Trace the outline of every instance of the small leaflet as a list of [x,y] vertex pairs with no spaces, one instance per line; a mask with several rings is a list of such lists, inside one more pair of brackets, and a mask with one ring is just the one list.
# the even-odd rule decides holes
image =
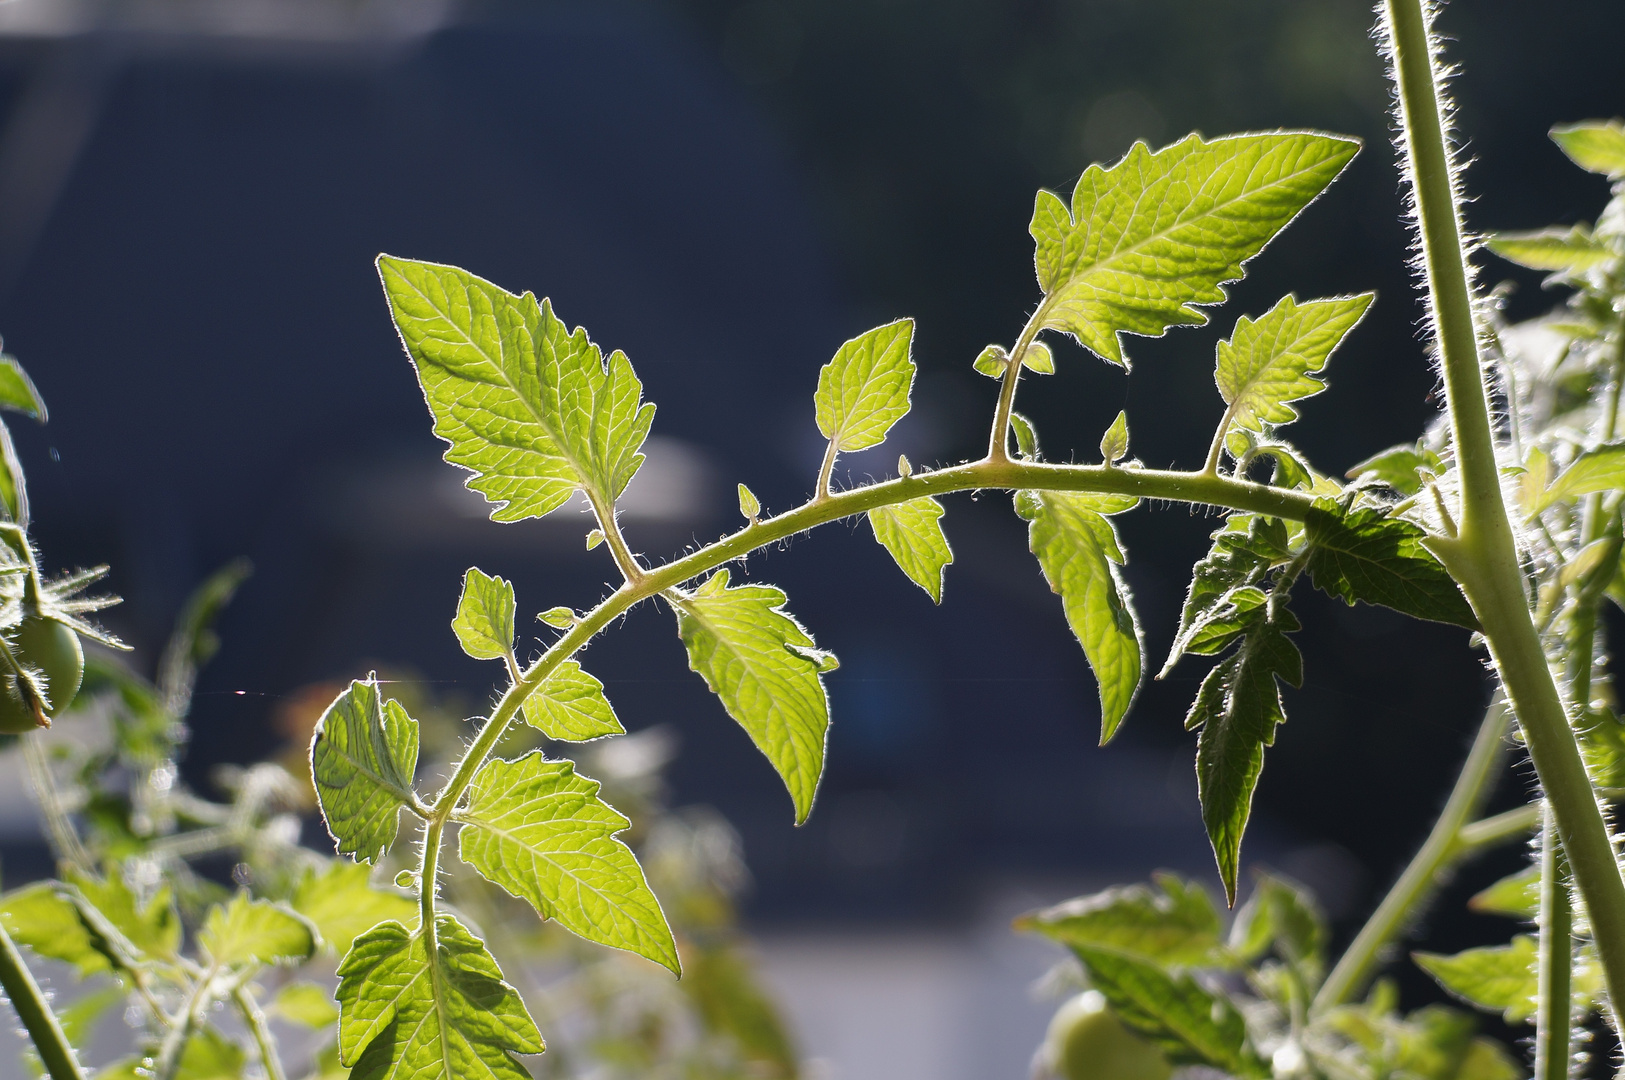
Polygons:
[[869,331],[845,343],[820,371],[815,400],[817,424],[822,434],[844,453],[879,445],[891,427],[908,412],[911,387],[916,367],[910,355],[914,320],[904,318]]
[[1231,339],[1217,343],[1215,382],[1229,409],[1230,424],[1257,433],[1265,433],[1267,425],[1283,425],[1296,420],[1299,414],[1292,404],[1326,389],[1320,376],[1333,351],[1364,316],[1376,294],[1370,293],[1299,303],[1289,294],[1256,321],[1243,317],[1238,320]]
[[1129,434],[1125,411],[1121,410],[1102,437],[1099,448],[1105,464],[1113,464],[1127,455],[1129,444]]
[[[1411,953],[1415,962],[1453,996],[1488,1011],[1501,1012],[1507,1024],[1527,1022],[1535,1015],[1538,999],[1538,943],[1532,935],[1516,935],[1507,946],[1473,948],[1454,955],[1418,951]],[[1584,1007],[1590,1005],[1588,993],[1584,998]]]
[[1011,427],[1016,437],[1018,453],[1024,458],[1031,460],[1038,460],[1038,442],[1035,428],[1032,423],[1025,415],[1011,411],[1010,418]]
[[565,660],[523,701],[522,710],[526,723],[547,735],[551,739],[562,741],[584,741],[612,735],[624,734],[624,730],[605,695],[600,681],[582,669],[577,661]]
[[398,893],[375,887],[371,882],[371,868],[344,860],[335,860],[319,871],[307,870],[296,886],[289,903],[293,909],[317,927],[324,951],[332,951],[341,956],[349,950],[355,938],[379,923],[391,920],[409,924],[417,918],[419,906],[410,899]]
[[1352,480],[1368,476],[1373,477],[1403,495],[1411,496],[1420,492],[1427,479],[1442,474],[1445,470],[1444,462],[1436,453],[1419,442],[1414,444],[1400,444],[1379,452],[1351,467],[1344,476]]
[[681,638],[687,650],[691,669],[700,675],[781,776],[793,800],[797,825],[807,820],[823,769],[828,722],[828,697],[819,675],[822,664],[790,650],[817,648],[803,628],[783,610],[786,594],[773,586],[752,584],[730,587],[728,569],[720,569],[696,590],[674,602]]
[[1306,517],[1306,533],[1311,548],[1307,568],[1317,588],[1352,605],[1357,601],[1386,606],[1417,618],[1456,625],[1475,631],[1479,629],[1475,614],[1453,579],[1423,543],[1426,534],[1418,525],[1371,508],[1356,509],[1343,516],[1331,502],[1321,499]]
[[250,964],[281,965],[302,963],[316,952],[318,935],[314,925],[285,905],[251,897],[241,890],[229,902],[212,906],[198,937],[198,943],[214,964],[224,968]]
[[459,840],[461,858],[488,880],[532,905],[544,919],[551,919],[585,939],[636,953],[681,974],[674,937],[633,853],[617,836],[632,823],[599,797],[600,783],[575,773],[572,761],[549,761],[538,750],[511,762],[495,758],[482,767],[470,786],[467,806],[454,815],[464,825]]
[[1023,356],[1023,367],[1037,374],[1044,375],[1053,374],[1055,370],[1053,354],[1047,343],[1039,340],[1030,342]]
[[1550,131],[1550,136],[1570,159],[1585,170],[1607,176],[1611,180],[1625,179],[1625,123],[1618,119],[1604,121],[1594,120],[1555,126]]
[[41,396],[30,378],[15,357],[0,352],[0,408],[21,413],[41,423],[47,423],[48,412]]
[[1533,921],[1538,915],[1540,904],[1540,866],[1536,863],[1499,880],[1473,896],[1468,902],[1469,909],[1481,914],[1496,914],[1523,921]]
[[738,489],[739,508],[741,515],[754,525],[761,511],[760,502],[745,484],[739,482]]
[[1092,164],[1079,179],[1069,204],[1050,191],[1039,191],[1029,232],[1035,240],[1035,265],[1044,300],[1044,326],[1066,332],[1103,359],[1126,368],[1120,335],[1161,336],[1169,326],[1203,324],[1207,317],[1199,308],[1224,301],[1223,284],[1243,277],[1243,262],[1255,255],[1340,173],[1360,147],[1356,140],[1306,132],[1281,132],[1206,139],[1194,134],[1153,153],[1139,142],[1111,168]]
[[398,922],[385,922],[360,936],[338,967],[339,1053],[355,1080],[410,1080],[421,1077],[456,1080],[528,1080],[529,1074],[510,1055],[542,1053],[543,1042],[518,992],[503,979],[502,972],[482,942],[450,914],[435,919],[436,950],[431,958],[421,929],[415,932]]
[[112,964],[103,949],[99,947],[80,917],[78,909],[70,900],[64,898],[51,882],[38,882],[13,891],[0,898],[0,923],[16,942],[29,948],[39,955],[73,965],[82,979],[112,969]]
[[325,987],[309,982],[293,982],[283,986],[272,1000],[269,1011],[281,1017],[317,1030],[327,1027],[338,1019],[339,1011],[330,991]]
[[973,363],[973,371],[993,379],[1002,379],[1008,367],[1009,357],[1007,350],[1003,346],[990,344],[978,355]]
[[1620,257],[1609,247],[1595,239],[1587,227],[1577,224],[1566,229],[1554,227],[1536,231],[1497,233],[1488,239],[1486,246],[1497,255],[1520,266],[1565,275],[1577,275],[1602,266]]
[[867,516],[876,538],[891,555],[903,572],[930,595],[934,603],[941,603],[945,567],[954,560],[940,521],[944,512],[942,506],[930,496],[869,510]]
[[466,572],[462,591],[452,627],[467,655],[480,660],[503,659],[512,653],[514,637],[515,600],[512,584],[499,577],[488,576],[477,568],[471,566]]
[[435,418],[434,433],[449,444],[444,459],[472,473],[466,484],[494,505],[493,520],[507,522],[546,515],[580,489],[605,506],[614,503],[645,459],[640,450],[652,423],[654,406],[641,400],[642,387],[625,355],[617,350],[606,359],[583,329],[568,330],[545,299],[539,303],[530,292],[518,297],[459,268],[380,255],[376,264],[402,341],[415,366],[427,402]]
[[1262,872],[1256,873],[1254,887],[1247,901],[1236,914],[1229,937],[1230,949],[1247,963],[1256,963],[1272,950],[1294,968],[1307,985],[1318,985],[1324,976],[1325,951],[1330,935],[1324,914],[1308,891],[1283,878]]
[[586,538],[586,549],[590,551],[604,543],[606,538],[604,532],[598,528],[594,528],[587,533]]
[[897,470],[900,477],[904,479],[911,478],[913,471],[913,467],[906,455],[900,454],[898,460]]
[[1165,965],[1197,965],[1213,960],[1222,943],[1220,917],[1204,888],[1165,872],[1155,875],[1157,890],[1141,884],[1114,887],[1023,916],[1015,921],[1015,929],[1038,932],[1068,947],[1079,945],[1107,948]]
[[558,629],[568,629],[576,623],[577,616],[574,610],[565,606],[558,606],[537,614],[537,619],[545,624]]
[[[1625,442],[1617,442],[1602,445],[1578,455],[1568,467],[1527,505],[1526,513],[1532,517],[1557,502],[1597,492],[1625,488]],[[1543,453],[1537,465],[1544,466],[1546,462]],[[1529,472],[1536,474],[1543,470],[1533,466]],[[1531,451],[1531,464],[1535,465],[1535,452]]]
[[387,852],[396,837],[400,808],[412,804],[411,788],[418,757],[418,725],[394,699],[382,703],[377,682],[356,681],[332,703],[317,724],[311,746],[311,767],[323,818],[340,851],[364,862],[374,862]]
[[1029,543],[1052,589],[1061,596],[1067,621],[1083,647],[1098,684],[1102,714],[1101,745],[1110,740],[1138,694],[1143,664],[1143,637],[1130,600],[1130,593],[1117,568],[1125,561],[1114,529],[1105,515],[1121,512],[1138,504],[1133,497],[1059,492],[1020,491],[1016,497],[1017,514],[1029,522]]

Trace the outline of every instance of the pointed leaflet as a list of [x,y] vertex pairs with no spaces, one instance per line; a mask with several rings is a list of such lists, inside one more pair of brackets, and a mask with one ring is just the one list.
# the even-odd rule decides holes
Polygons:
[[1144,885],[1118,886],[1090,896],[1076,898],[1017,919],[1016,929],[1036,931],[1062,944],[1105,948],[1162,964],[1193,965],[1209,961],[1221,943],[1221,920],[1205,890],[1169,874],[1156,875],[1157,892]]
[[687,650],[691,669],[698,673],[777,770],[793,799],[797,824],[806,821],[823,768],[828,720],[827,696],[819,675],[825,664],[801,626],[782,609],[787,597],[780,589],[765,585],[729,586],[729,571],[718,570],[702,586],[674,602],[682,640]]
[[1297,970],[1309,985],[1318,985],[1324,973],[1324,955],[1329,936],[1324,914],[1307,891],[1285,879],[1268,874],[1259,874],[1252,892],[1233,922],[1230,934],[1230,948],[1247,963],[1254,964],[1272,949]]
[[552,919],[578,935],[598,943],[634,952],[681,973],[673,935],[632,851],[615,836],[631,822],[598,797],[599,783],[575,773],[572,761],[547,761],[539,750],[512,762],[493,758],[478,773],[470,786],[467,806],[454,815],[462,824],[460,857],[490,881],[531,904],[544,919]]
[[0,408],[22,413],[41,423],[47,422],[48,416],[45,404],[37,389],[16,358],[8,354],[0,353]]
[[815,400],[817,423],[822,434],[844,452],[860,450],[880,444],[891,426],[909,411],[909,395],[916,366],[909,355],[914,320],[902,319],[874,329],[845,343],[820,371]]
[[528,1073],[511,1057],[511,1053],[541,1053],[542,1039],[516,990],[503,980],[501,971],[482,943],[451,915],[436,918],[436,948],[432,962],[423,936],[396,922],[385,922],[359,937],[338,968],[339,1046],[341,1060],[352,1067],[351,1080],[528,1080]]
[[1272,565],[1290,560],[1289,537],[1284,523],[1279,519],[1248,515],[1247,533],[1232,531],[1228,526],[1213,534],[1214,543],[1207,556],[1195,565],[1182,612],[1179,630],[1158,678],[1165,677],[1186,650],[1209,656],[1223,649],[1209,635],[1198,645],[1195,639],[1207,626],[1224,616],[1233,605],[1230,596],[1237,588],[1256,585]]
[[575,660],[565,660],[551,672],[538,688],[525,698],[522,707],[525,721],[551,738],[560,741],[583,741],[625,733],[603,691],[602,682],[583,670]]
[[934,498],[923,497],[868,511],[868,518],[877,540],[890,554],[906,575],[928,593],[936,604],[941,602],[944,567],[954,560],[940,522],[944,510]]
[[1026,491],[1016,493],[1017,513],[1029,522],[1029,543],[1052,589],[1061,596],[1068,623],[1082,645],[1097,680],[1102,710],[1101,744],[1110,740],[1135,698],[1141,681],[1143,645],[1142,635],[1131,604],[1128,589],[1117,568],[1125,560],[1112,525],[1104,515],[1130,509],[1138,500],[1122,496]]
[[316,726],[310,750],[312,774],[324,820],[341,853],[354,855],[359,861],[374,862],[387,851],[397,834],[399,809],[412,803],[411,787],[418,757],[418,725],[394,699],[381,703],[378,684],[373,680],[356,681],[330,705]]
[[1099,447],[1104,462],[1109,464],[1117,461],[1127,455],[1129,447],[1129,435],[1125,411],[1121,411],[1103,435]]
[[1358,150],[1357,141],[1316,133],[1282,133],[1231,136],[1208,141],[1194,134],[1153,154],[1139,142],[1111,169],[1092,164],[1079,180],[1069,206],[1051,192],[1039,191],[1031,227],[1038,280],[1045,294],[1042,326],[1068,332],[1103,359],[1125,365],[1119,337],[1123,332],[1158,337],[1171,325],[1202,325],[1206,317],[1197,307],[1224,301],[1223,283],[1243,277],[1242,266],[1331,182]]
[[1371,508],[1356,509],[1344,515],[1333,504],[1321,499],[1307,514],[1306,529],[1310,550],[1307,566],[1317,588],[1352,605],[1357,601],[1382,605],[1421,619],[1442,622],[1477,630],[1478,621],[1467,601],[1447,571],[1423,545],[1424,530],[1412,523]]
[[1553,228],[1528,232],[1511,232],[1495,234],[1486,243],[1490,250],[1515,264],[1533,269],[1573,274],[1596,268],[1618,257],[1610,248],[1594,239],[1589,229],[1581,225],[1574,225],[1567,229]]
[[317,933],[313,924],[284,905],[264,900],[251,899],[246,892],[239,892],[228,903],[211,907],[197,941],[213,963],[225,967],[254,963],[269,965],[302,962],[314,954],[318,943]]
[[1578,455],[1563,472],[1532,500],[1526,512],[1532,516],[1559,501],[1597,492],[1625,488],[1625,441],[1602,445]]
[[1411,957],[1450,993],[1481,1008],[1501,1012],[1508,1023],[1527,1021],[1534,1015],[1538,997],[1538,947],[1535,937],[1518,934],[1508,946],[1473,948],[1453,956],[1415,951]]
[[1230,340],[1218,342],[1215,380],[1221,395],[1229,407],[1226,423],[1254,432],[1265,432],[1264,424],[1283,425],[1299,418],[1293,403],[1321,392],[1326,386],[1319,376],[1331,355],[1347,333],[1360,321],[1375,295],[1369,294],[1310,301],[1300,304],[1289,294],[1257,321],[1241,317]]
[[1625,177],[1625,123],[1617,119],[1606,121],[1594,120],[1555,126],[1550,131],[1550,135],[1568,157],[1583,169],[1617,180]]
[[367,866],[336,859],[319,872],[311,869],[301,878],[290,901],[292,908],[317,927],[324,947],[342,955],[348,951],[356,937],[381,922],[393,920],[409,924],[418,917],[418,905],[399,893],[374,887],[371,883],[371,871]]
[[1538,915],[1540,903],[1540,867],[1538,863],[1499,880],[1471,897],[1468,902],[1469,909],[1482,914],[1497,914],[1516,919],[1533,921]]
[[1236,619],[1244,624],[1237,649],[1208,673],[1186,718],[1186,730],[1200,728],[1197,757],[1197,776],[1202,813],[1229,901],[1234,902],[1239,865],[1239,850],[1250,812],[1251,800],[1263,762],[1264,748],[1273,743],[1276,727],[1285,720],[1277,679],[1298,687],[1302,680],[1302,660],[1297,648],[1284,636],[1300,628],[1296,618],[1283,606],[1266,601],[1237,608]]
[[497,506],[493,520],[515,521],[544,515],[562,505],[578,487],[606,506],[616,499],[644,460],[639,450],[653,421],[654,405],[641,403],[641,386],[624,354],[616,350],[607,361],[581,328],[569,332],[545,300],[539,305],[530,293],[518,297],[458,268],[381,256],[377,265],[400,336],[416,367],[425,398],[435,418],[435,434],[450,444],[444,458],[474,474],[466,483]]
[[452,627],[466,653],[477,660],[505,659],[513,650],[515,603],[512,584],[499,577],[488,576],[477,568],[471,566],[466,572],[462,591]]

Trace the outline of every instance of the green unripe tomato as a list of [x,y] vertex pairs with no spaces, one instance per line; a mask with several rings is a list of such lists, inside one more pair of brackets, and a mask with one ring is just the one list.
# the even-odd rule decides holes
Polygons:
[[[45,710],[47,717],[54,717],[67,708],[78,692],[83,675],[84,657],[78,636],[71,628],[46,615],[27,615],[13,633],[13,653],[23,663],[39,671],[50,706]],[[20,734],[36,729],[39,725],[33,710],[10,678],[0,681],[0,734]]]
[[1173,1068],[1159,1049],[1126,1028],[1107,1006],[1103,996],[1097,991],[1087,991],[1065,1002],[1052,1019],[1040,1056],[1049,1073],[1058,1080],[1169,1080]]

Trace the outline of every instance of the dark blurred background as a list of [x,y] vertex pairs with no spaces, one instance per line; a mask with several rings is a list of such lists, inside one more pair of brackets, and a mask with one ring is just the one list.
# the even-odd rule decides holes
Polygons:
[[[456,263],[513,290],[534,289],[607,347],[627,350],[659,411],[649,466],[627,498],[632,541],[656,559],[731,529],[739,480],[779,511],[809,495],[820,449],[810,400],[817,369],[846,337],[902,314],[916,317],[917,407],[882,450],[842,461],[852,479],[980,453],[995,389],[969,367],[984,343],[1011,341],[1037,297],[1026,227],[1036,187],[1067,191],[1089,161],[1113,159],[1131,143],[1286,125],[1359,134],[1367,146],[1341,180],[1253,264],[1209,326],[1129,342],[1133,377],[1060,343],[1057,376],[1025,381],[1021,400],[1052,459],[1092,460],[1101,430],[1126,407],[1136,456],[1154,466],[1199,463],[1221,406],[1211,381],[1213,341],[1290,290],[1304,297],[1376,289],[1380,301],[1331,366],[1332,391],[1310,402],[1292,435],[1328,473],[1417,433],[1436,414],[1435,381],[1422,353],[1382,77],[1365,0],[687,0],[597,3],[309,0],[0,4],[0,328],[53,409],[48,428],[14,424],[31,480],[39,541],[53,567],[108,562],[125,604],[105,617],[149,666],[187,592],[222,562],[247,554],[258,569],[220,626],[225,649],[203,676],[187,770],[202,785],[211,766],[278,752],[277,718],[302,687],[388,665],[473,715],[483,708],[495,672],[463,657],[447,627],[466,565],[514,579],[524,611],[592,604],[613,573],[607,554],[583,550],[581,516],[497,527],[445,464],[370,265],[378,252]],[[1042,897],[1174,866],[1213,883],[1181,718],[1203,669],[1190,660],[1144,694],[1114,746],[1099,750],[1095,687],[1004,495],[953,498],[946,522],[957,556],[940,610],[902,577],[863,527],[831,526],[735,571],[785,587],[794,612],[844,663],[833,677],[830,758],[816,813],[797,831],[781,784],[687,668],[667,611],[646,605],[585,654],[630,729],[669,724],[681,735],[675,797],[717,805],[740,828],[757,882],[749,914],[757,928],[954,929],[1013,881]],[[1247,860],[1270,863],[1318,886],[1347,936],[1425,832],[1488,696],[1481,660],[1458,631],[1332,602],[1303,584],[1297,597],[1307,675],[1263,775]],[[1625,8],[1615,0],[1478,0],[1446,9],[1475,228],[1526,228],[1594,216],[1607,186],[1571,166],[1544,137],[1551,123],[1625,113]],[[1186,578],[1217,518],[1156,506],[1121,520],[1153,670],[1171,639]],[[1424,929],[1446,951],[1505,931],[1461,912],[1461,897],[1518,864],[1512,849],[1467,871]],[[1515,318],[1552,304],[1536,279],[1496,263],[1487,280],[1516,279]],[[24,837],[5,846],[8,871],[45,864]],[[1498,798],[1520,800],[1528,773],[1512,772]]]

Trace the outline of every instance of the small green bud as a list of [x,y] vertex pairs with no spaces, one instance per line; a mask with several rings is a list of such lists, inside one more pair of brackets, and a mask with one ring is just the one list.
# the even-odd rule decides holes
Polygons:
[[587,550],[591,550],[602,544],[605,540],[605,535],[601,529],[595,528],[588,533],[586,539],[586,546]]
[[898,461],[898,471],[900,476],[905,479],[911,477],[912,473],[912,466],[908,458],[904,455],[900,454]]
[[761,510],[760,502],[745,484],[739,483],[738,488],[739,509],[742,515],[752,524],[756,523]]
[[1101,439],[1100,448],[1104,462],[1109,465],[1124,457],[1128,453],[1129,435],[1125,412],[1121,410]]
[[978,356],[974,362],[973,367],[975,371],[988,377],[996,379],[1002,378],[1008,366],[1008,352],[1000,345],[988,345]]
[[409,870],[402,870],[396,876],[394,880],[395,886],[405,889],[411,889],[416,887],[418,882],[418,876],[417,872]]
[[546,624],[561,629],[567,629],[575,623],[577,618],[576,613],[569,607],[559,606],[540,613],[536,618]]

